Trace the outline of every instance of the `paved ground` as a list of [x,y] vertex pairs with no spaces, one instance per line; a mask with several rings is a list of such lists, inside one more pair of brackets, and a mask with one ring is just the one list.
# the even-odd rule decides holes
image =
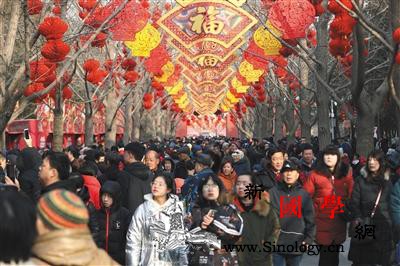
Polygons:
[[[348,253],[349,249],[350,241],[350,237],[344,244],[343,242],[344,250],[345,252],[340,253],[340,261],[339,265],[342,266],[351,266],[352,263],[347,258]],[[304,255],[301,264],[301,266],[318,266],[318,262],[319,256],[312,256]]]

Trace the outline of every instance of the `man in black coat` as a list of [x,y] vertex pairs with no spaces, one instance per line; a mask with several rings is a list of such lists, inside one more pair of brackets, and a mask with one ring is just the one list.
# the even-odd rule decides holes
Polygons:
[[[283,180],[269,190],[271,204],[277,212],[280,220],[281,230],[277,243],[278,246],[284,247],[284,251],[273,254],[274,265],[284,265],[283,261],[288,265],[299,266],[302,258],[302,252],[294,250],[288,252],[289,246],[299,246],[303,245],[303,249],[314,242],[316,227],[314,220],[315,215],[314,213],[313,202],[309,195],[302,187],[298,180],[299,178],[299,167],[294,163],[290,161],[286,161],[281,170],[283,176]],[[286,207],[290,206],[293,203],[298,203],[293,205],[298,213],[293,213],[291,208],[287,209]],[[299,214],[296,216],[293,214]]]
[[42,163],[41,156],[35,148],[28,147],[22,150],[19,154],[16,161],[16,165],[20,173],[18,177],[19,182],[22,190],[31,198],[34,203],[39,199],[40,195],[40,190],[41,190],[38,173],[39,173],[39,168]]
[[145,147],[138,142],[133,142],[126,145],[124,149],[124,158],[125,166],[124,170],[128,175],[120,177],[117,181],[119,182],[122,188],[122,206],[126,207],[129,211],[134,212],[138,206],[144,202],[144,195],[150,193],[151,193],[151,181],[153,176],[150,170],[142,161],[145,154]]
[[100,191],[101,209],[96,212],[94,216],[95,221],[94,226],[91,230],[95,241],[98,247],[103,249],[116,261],[121,265],[125,265],[125,255],[126,235],[132,216],[128,209],[121,207],[120,196],[121,188],[118,182],[112,181],[106,181],[103,185]]

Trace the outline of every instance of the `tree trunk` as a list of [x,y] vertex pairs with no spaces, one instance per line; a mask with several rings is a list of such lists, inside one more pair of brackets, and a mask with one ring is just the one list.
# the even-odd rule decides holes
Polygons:
[[124,129],[124,133],[123,140],[124,144],[128,144],[130,142],[132,134],[133,126],[132,114],[133,100],[134,94],[132,93],[133,94],[129,95],[126,101],[124,111],[125,115],[125,119],[124,123],[125,123]]
[[357,142],[357,153],[363,156],[367,156],[374,148],[373,132],[373,128],[375,124],[374,121],[376,114],[373,113],[373,110],[364,105],[363,106],[358,114],[357,121],[356,130],[357,138],[356,136]]
[[263,133],[263,137],[271,137],[273,134],[274,122],[273,124],[274,119],[273,106],[270,104],[268,104],[266,108],[267,111],[266,114],[263,124],[265,128],[265,130]]
[[282,104],[280,98],[275,108],[275,116],[274,133],[274,141],[276,142],[281,139],[283,138],[283,118],[284,108]]
[[119,100],[115,92],[116,91],[113,91],[107,95],[105,102],[105,127],[106,131],[105,138],[105,147],[109,149],[110,148],[114,145],[115,145],[116,139],[116,123],[117,119],[114,119],[115,113],[119,110],[117,110],[119,102]]
[[141,113],[140,115],[139,110],[136,110],[133,116],[133,140],[139,141],[140,137],[140,133],[141,117]]
[[94,128],[93,121],[93,116],[92,112],[91,105],[90,103],[86,103],[85,106],[85,146],[91,146],[93,143],[93,138],[94,134],[93,129]]
[[54,112],[53,132],[53,151],[62,152],[63,150],[63,121],[64,123],[63,113],[62,109],[55,109]]
[[[309,78],[310,72],[308,67],[304,60],[299,60],[300,76],[301,81],[304,86],[300,89],[300,115],[302,119],[300,120],[301,130],[301,134],[309,143],[311,140],[311,128],[312,124],[311,117],[311,107],[312,93],[304,87],[309,87]],[[303,39],[300,41],[304,48],[306,46],[306,41],[307,40]]]
[[[318,131],[319,145],[320,149],[322,149],[331,143],[329,117],[330,95],[328,91],[321,83],[317,81],[317,91],[316,95],[318,118]],[[316,65],[316,69],[318,74],[325,80],[327,80],[327,70],[328,60],[329,56],[327,46],[328,48],[328,29],[329,13],[325,12],[324,14],[320,16],[317,25],[317,35],[318,43],[315,54],[318,59],[321,63]]]

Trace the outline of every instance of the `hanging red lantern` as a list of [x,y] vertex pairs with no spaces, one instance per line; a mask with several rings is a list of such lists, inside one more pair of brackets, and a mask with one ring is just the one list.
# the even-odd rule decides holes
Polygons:
[[71,99],[73,95],[73,93],[71,89],[67,86],[65,88],[64,86],[63,93],[63,99]]
[[61,15],[61,7],[60,6],[56,6],[52,9],[52,13],[56,15]]
[[259,95],[257,96],[257,100],[260,102],[264,102],[266,100],[266,96],[264,93],[263,95]]
[[97,0],[79,0],[78,5],[79,3],[79,6],[85,9],[90,10],[94,8],[96,6]]
[[28,0],[27,2],[28,14],[31,15],[36,15],[41,13],[43,6],[43,4],[41,0]]
[[395,61],[397,65],[398,63],[400,66],[400,52],[398,52],[395,57]]
[[146,0],[143,0],[141,3],[142,7],[146,9],[148,9],[150,7],[150,3]]
[[330,53],[334,56],[344,56],[350,51],[351,47],[349,40],[345,39],[331,39],[329,43],[329,49]]
[[68,30],[68,25],[65,21],[58,17],[46,17],[43,22],[39,25],[38,29],[41,35],[42,35],[48,40],[52,40],[61,39],[66,31]]
[[84,19],[88,16],[89,12],[85,11],[80,11],[79,13],[79,17],[83,20]]
[[171,8],[171,4],[169,3],[165,3],[165,5],[164,6],[165,10],[169,11]]
[[152,108],[153,104],[152,102],[144,102],[143,105],[144,109],[148,110]]
[[121,65],[121,67],[125,70],[130,71],[135,69],[136,65],[136,61],[132,58],[130,58],[123,60],[123,61]]
[[164,91],[160,90],[161,91],[156,91],[155,94],[156,97],[159,98],[163,97],[164,95]]
[[88,59],[84,61],[83,69],[87,72],[92,72],[98,69],[99,69],[100,65],[100,62],[98,60],[94,59]]
[[135,71],[126,71],[123,77],[128,85],[130,83],[135,83],[138,79],[139,78],[139,74]]
[[157,91],[162,91],[164,90],[164,86],[159,82],[154,80],[151,82],[151,86]]
[[96,70],[88,73],[87,77],[87,81],[93,84],[97,85],[101,83],[107,77],[108,73],[107,71],[99,69]]
[[44,89],[44,85],[41,83],[32,83],[28,85],[24,92],[24,96],[28,97],[29,96]]
[[32,61],[34,62],[30,62],[30,79],[35,82],[38,83],[42,83],[46,81],[47,79],[47,75],[50,74],[50,69],[45,65],[43,61]]
[[306,31],[309,27],[315,20],[315,9],[313,5],[307,0],[276,0],[269,11],[268,18],[271,23],[278,29],[283,33],[283,39],[289,39],[304,38],[306,35]]
[[151,93],[145,93],[143,97],[143,101],[145,102],[149,102],[153,100],[153,97]]
[[64,60],[67,55],[70,51],[70,49],[69,45],[65,43],[61,40],[48,40],[43,46],[41,50],[41,54],[47,59],[52,62],[60,62]]
[[400,27],[398,27],[393,33],[393,39],[396,44],[400,44]]
[[100,32],[100,33],[96,35],[95,39],[91,42],[91,46],[94,47],[102,48],[103,47],[106,45],[106,41],[108,36],[106,33],[102,32]]

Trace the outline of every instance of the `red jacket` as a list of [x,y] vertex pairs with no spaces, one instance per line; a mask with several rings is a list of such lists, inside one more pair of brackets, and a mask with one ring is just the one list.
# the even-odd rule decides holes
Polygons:
[[84,181],[84,185],[88,188],[89,196],[90,196],[89,201],[93,203],[96,209],[97,210],[99,210],[101,208],[100,201],[100,190],[101,186],[99,181],[98,181],[96,177],[87,175],[82,175]]
[[346,176],[340,179],[335,178],[333,182],[331,177],[327,177],[314,171],[312,171],[309,177],[304,183],[303,187],[310,195],[313,200],[315,213],[315,222],[317,227],[316,240],[317,243],[322,245],[339,244],[343,243],[346,239],[346,222],[340,217],[338,212],[335,212],[333,219],[329,218],[331,207],[325,207],[323,204],[326,197],[334,195],[341,197],[341,202],[344,203],[346,199],[350,198],[352,191],[354,182],[352,176],[352,172],[350,169]]

